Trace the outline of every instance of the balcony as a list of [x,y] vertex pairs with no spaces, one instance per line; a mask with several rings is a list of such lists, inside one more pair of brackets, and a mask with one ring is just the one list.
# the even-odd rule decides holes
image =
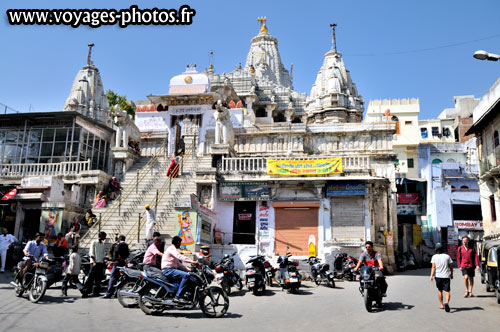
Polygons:
[[[218,167],[218,171],[223,174],[239,173],[262,174],[266,174],[267,170],[267,158],[261,158],[246,157],[238,158],[229,158],[223,157]],[[342,167],[344,172],[368,171],[371,170],[369,156],[348,156],[346,157],[342,157]],[[328,157],[322,158],[274,158],[272,159],[291,160],[306,160],[323,159]]]
[[30,176],[72,176],[80,174],[81,172],[90,170],[90,160],[85,161],[62,162],[58,163],[45,163],[23,164],[0,164],[0,178],[20,178]]

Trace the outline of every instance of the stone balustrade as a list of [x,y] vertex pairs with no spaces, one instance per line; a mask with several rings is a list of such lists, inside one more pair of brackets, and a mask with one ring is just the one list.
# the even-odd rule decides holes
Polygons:
[[90,160],[85,161],[78,161],[54,163],[44,163],[22,164],[0,164],[0,178],[19,178],[29,176],[60,176],[77,175],[84,171],[90,170]]
[[[227,158],[223,157],[219,167],[219,172],[224,173],[234,173],[238,172],[245,173],[266,173],[267,167],[267,158],[249,157]],[[371,168],[369,156],[344,156],[342,159],[342,166],[344,171],[367,170]],[[295,160],[308,160],[330,158],[326,156],[319,158],[315,157],[287,158],[272,158],[272,159]]]

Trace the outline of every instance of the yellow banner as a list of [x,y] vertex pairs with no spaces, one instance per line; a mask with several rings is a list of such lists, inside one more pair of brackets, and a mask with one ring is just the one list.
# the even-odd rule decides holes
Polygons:
[[321,159],[301,160],[283,160],[267,159],[267,174],[271,175],[290,176],[296,176],[307,175],[311,176],[318,175],[337,174],[342,173],[342,157],[336,158]]

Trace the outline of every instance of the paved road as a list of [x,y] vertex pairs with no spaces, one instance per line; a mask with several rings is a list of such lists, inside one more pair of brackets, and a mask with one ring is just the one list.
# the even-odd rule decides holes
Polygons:
[[161,329],[203,330],[208,331],[235,329],[239,332],[250,331],[275,331],[282,328],[288,331],[358,331],[362,330],[385,331],[500,331],[500,308],[493,293],[487,293],[477,278],[476,298],[463,298],[464,288],[461,277],[452,281],[451,313],[439,309],[435,287],[428,279],[429,269],[421,269],[388,277],[389,289],[383,310],[370,313],[366,312],[356,282],[338,281],[336,290],[322,286],[318,287],[308,282],[298,295],[289,294],[275,287],[267,291],[265,296],[257,297],[243,291],[231,295],[229,311],[225,317],[217,319],[205,318],[200,311],[173,311],[158,317],[144,315],[140,309],[125,309],[116,301],[97,298],[82,299],[76,290],[69,290],[69,297],[59,297],[60,289],[49,289],[43,303],[33,304],[26,298],[16,298],[12,288],[8,283],[12,278],[6,274],[0,275],[0,331],[53,331],[56,326],[63,327],[65,331],[80,331],[113,329],[113,331],[151,331]]

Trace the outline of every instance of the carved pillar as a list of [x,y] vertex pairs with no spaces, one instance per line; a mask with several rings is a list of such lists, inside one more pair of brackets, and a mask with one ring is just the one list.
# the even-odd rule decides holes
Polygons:
[[116,134],[115,141],[115,147],[120,147],[121,140],[122,136],[122,131],[121,127],[118,127]]

